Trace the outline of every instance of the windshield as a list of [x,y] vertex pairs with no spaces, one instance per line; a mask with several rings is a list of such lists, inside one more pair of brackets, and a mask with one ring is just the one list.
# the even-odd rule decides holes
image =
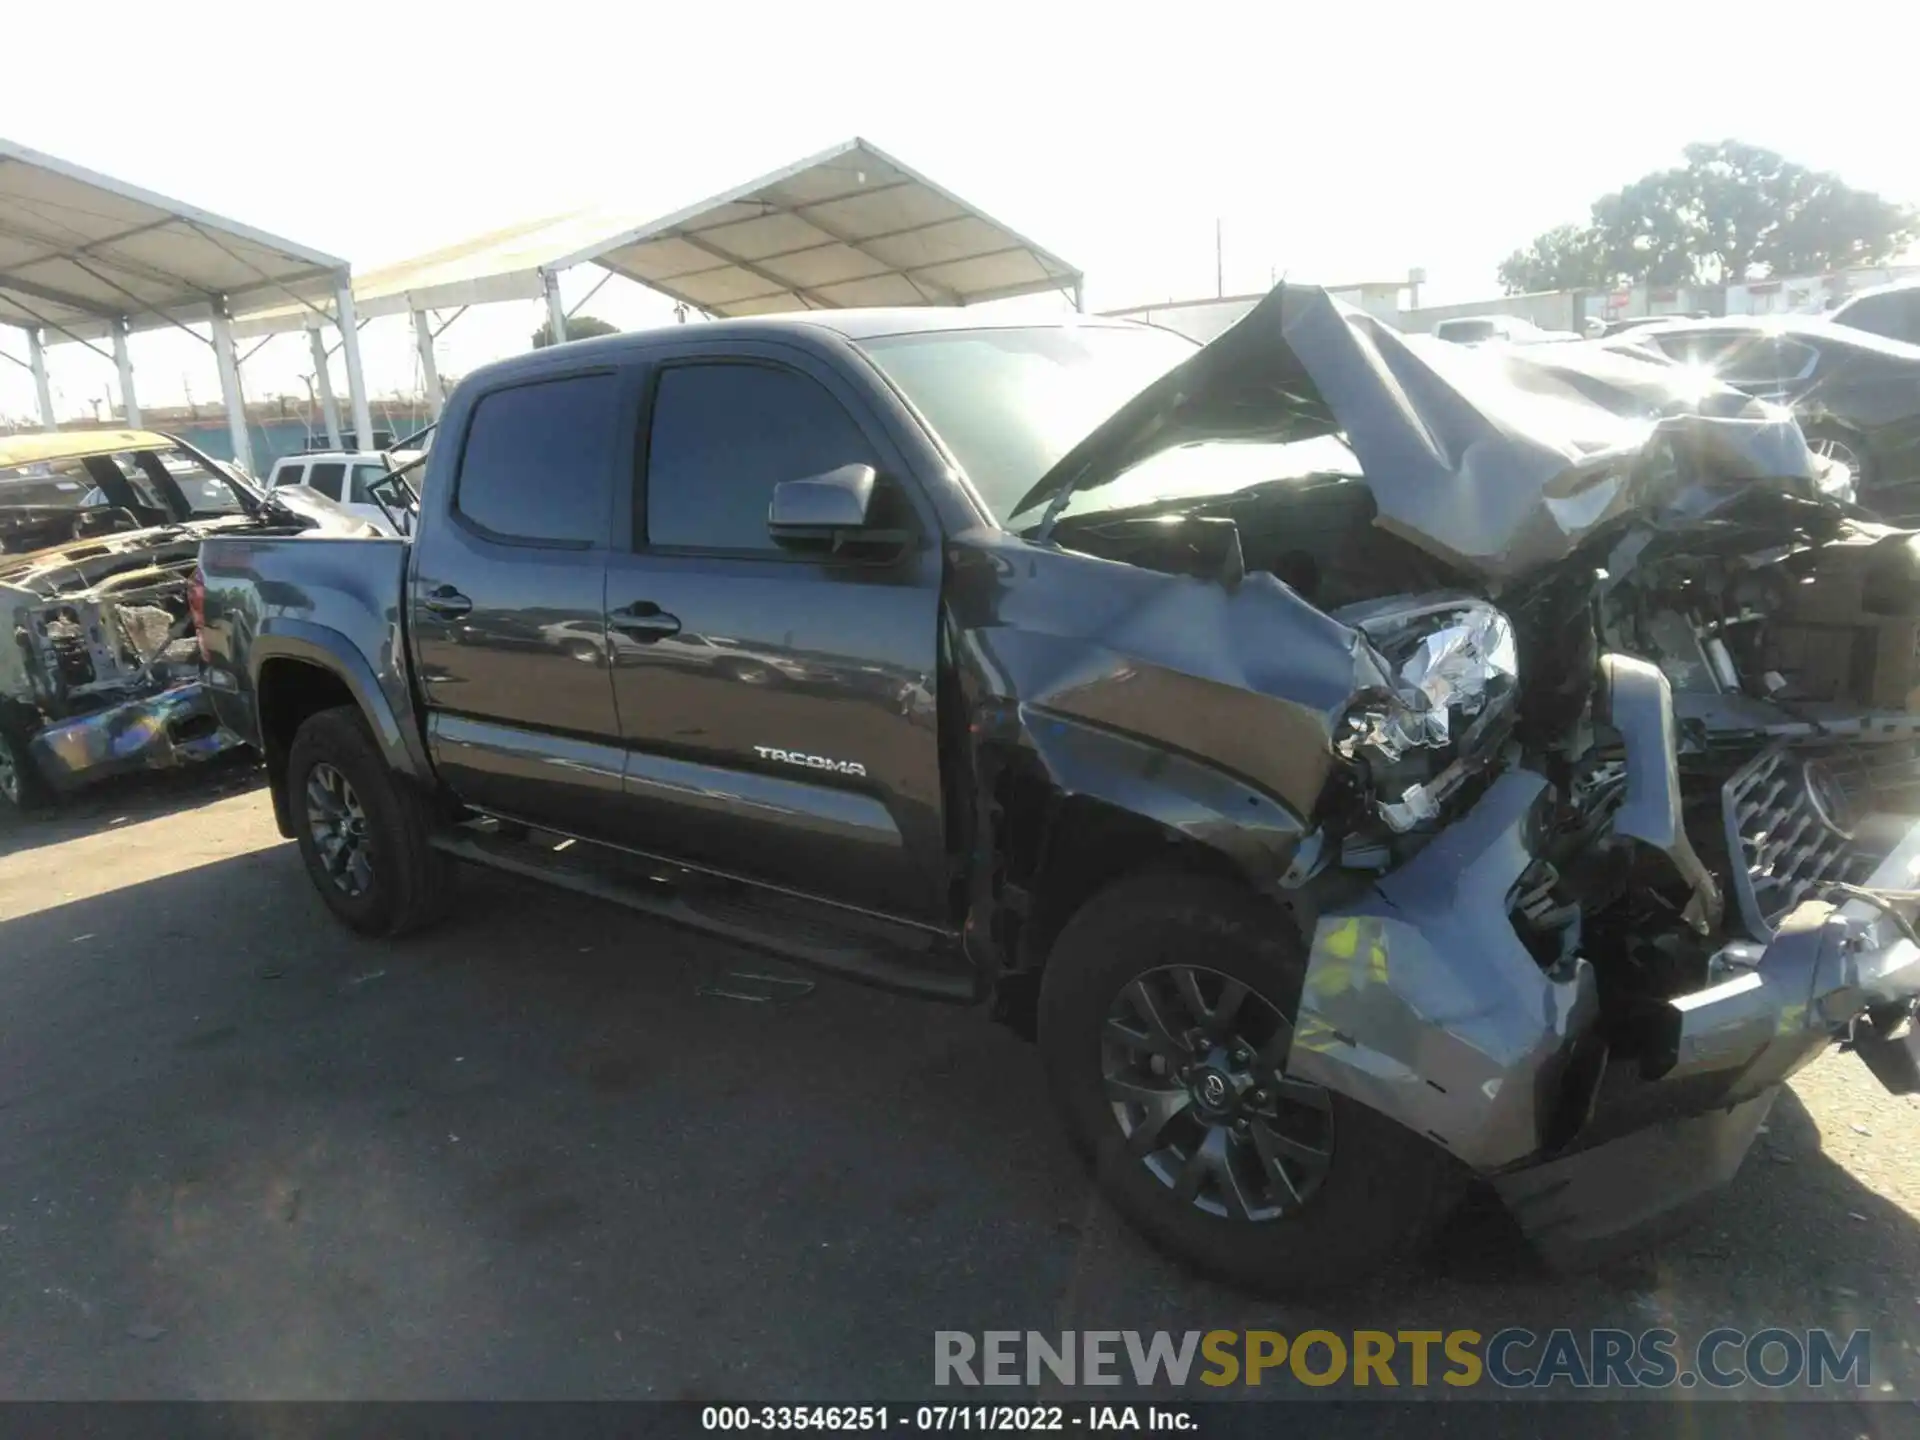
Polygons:
[[921,332],[868,339],[861,346],[921,413],[959,463],[973,487],[1000,525],[1008,524],[1014,506],[1069,449],[1138,392],[1195,351],[1195,343],[1171,331],[1141,326],[1063,324],[1017,328]]
[[162,450],[134,450],[53,459],[0,469],[0,508],[47,510],[112,510],[123,512],[126,528],[245,513],[244,502],[233,484],[222,474],[182,447]]

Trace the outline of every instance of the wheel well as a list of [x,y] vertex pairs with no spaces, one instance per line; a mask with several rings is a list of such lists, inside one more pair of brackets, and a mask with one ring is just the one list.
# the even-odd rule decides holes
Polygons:
[[1091,797],[1062,794],[1045,776],[1028,767],[1008,766],[993,779],[991,808],[992,913],[988,919],[1000,967],[994,990],[994,1014],[1018,1032],[1032,1039],[1039,977],[1054,944],[1069,919],[1098,891],[1123,876],[1147,870],[1215,875],[1245,886],[1246,877],[1228,856],[1153,819]]
[[264,662],[256,685],[256,701],[263,750],[276,817],[282,834],[291,834],[286,808],[285,781],[288,752],[295,735],[308,718],[322,711],[358,702],[344,680],[335,672],[303,660],[278,658]]

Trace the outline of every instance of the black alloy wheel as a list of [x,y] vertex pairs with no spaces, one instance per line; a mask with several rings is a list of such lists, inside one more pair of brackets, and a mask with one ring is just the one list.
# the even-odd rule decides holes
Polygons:
[[373,848],[365,810],[351,783],[335,766],[323,762],[314,765],[308,775],[306,787],[306,814],[310,834],[323,862],[325,873],[336,888],[349,897],[364,896],[373,886]]
[[1274,1003],[1241,980],[1201,966],[1175,965],[1150,969],[1122,989],[1110,1009],[1102,1040],[1104,1086],[1129,1153],[1184,1202],[1221,1219],[1265,1222],[1299,1211],[1318,1192],[1333,1160],[1333,1115],[1327,1090],[1283,1073],[1293,1029]]

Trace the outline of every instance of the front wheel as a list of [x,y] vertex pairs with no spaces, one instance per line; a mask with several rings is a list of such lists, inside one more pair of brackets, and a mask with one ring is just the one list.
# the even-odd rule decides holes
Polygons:
[[431,847],[432,815],[424,798],[393,775],[356,709],[346,706],[319,712],[302,723],[289,750],[286,786],[295,835],[310,877],[329,909],[348,926],[364,934],[391,936],[422,927],[440,916],[452,882],[451,861]]
[[1117,1209],[1151,1240],[1213,1276],[1268,1293],[1304,1292],[1353,1282],[1408,1250],[1436,1227],[1459,1192],[1457,1164],[1434,1144],[1359,1103],[1285,1073],[1305,965],[1304,949],[1285,917],[1241,888],[1213,878],[1168,875],[1130,878],[1094,896],[1064,928],[1042,977],[1038,1033],[1052,1090],[1072,1139],[1095,1165],[1102,1188]]

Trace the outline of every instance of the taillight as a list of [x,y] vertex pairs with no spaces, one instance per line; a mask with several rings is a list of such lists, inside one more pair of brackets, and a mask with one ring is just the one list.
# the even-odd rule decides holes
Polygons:
[[196,566],[189,579],[187,590],[187,596],[190,615],[193,622],[200,652],[203,662],[210,661],[209,639],[205,629],[205,606],[206,588],[202,571]]

